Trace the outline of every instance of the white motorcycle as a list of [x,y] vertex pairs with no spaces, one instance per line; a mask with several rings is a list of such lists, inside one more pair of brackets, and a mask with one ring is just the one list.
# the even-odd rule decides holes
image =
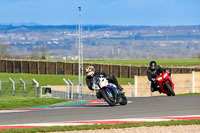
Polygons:
[[119,103],[121,105],[126,105],[127,103],[127,99],[125,95],[118,90],[116,85],[108,82],[108,80],[104,77],[102,76],[104,75],[97,75],[93,77],[93,83],[92,88],[100,94],[100,98],[103,98],[110,106],[114,106]]

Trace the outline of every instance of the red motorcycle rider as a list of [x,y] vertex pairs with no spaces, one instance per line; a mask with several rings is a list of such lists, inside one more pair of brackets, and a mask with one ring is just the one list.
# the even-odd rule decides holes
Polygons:
[[158,64],[154,61],[151,61],[149,65],[149,69],[148,67],[147,72],[148,80],[151,81],[151,88],[150,86],[151,92],[158,91],[161,93],[161,89],[160,91],[159,86],[156,81],[156,72],[160,69],[161,69],[165,72],[169,73],[169,76],[171,76],[171,74],[168,70],[164,69],[159,66],[156,65]]

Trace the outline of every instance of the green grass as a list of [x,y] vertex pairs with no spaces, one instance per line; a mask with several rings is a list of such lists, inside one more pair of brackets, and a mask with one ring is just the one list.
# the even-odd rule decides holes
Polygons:
[[[200,59],[194,58],[192,59],[131,59],[133,60],[129,59],[130,60],[122,59],[106,60],[84,60],[84,63],[89,63],[102,64],[106,64],[121,65],[128,66],[126,65],[139,66],[148,66],[150,61],[154,60],[157,61],[158,64],[164,66],[189,66],[200,65]],[[63,62],[74,63],[78,63],[78,60],[28,60],[28,61],[43,61],[48,62],[46,61],[53,62]],[[20,61],[22,60],[27,61],[27,60],[28,59],[21,59]]]
[[8,79],[10,77],[16,81],[16,82],[20,82],[19,79],[21,78],[28,81],[28,80],[32,82],[31,80],[34,78],[35,79],[40,83],[38,84],[42,86],[47,85],[65,85],[64,80],[63,82],[63,78],[70,79],[73,81],[77,81],[78,80],[78,76],[74,75],[54,75],[38,74],[32,74],[16,73],[0,73],[0,79]]
[[[174,96],[196,96],[200,95],[200,93],[186,93],[182,94],[177,94]],[[164,95],[159,95],[153,97],[167,96],[166,94]]]
[[[141,60],[137,59],[139,60],[84,60],[84,63],[88,63],[105,64],[114,64],[125,65],[142,66],[148,66],[150,61],[154,60],[158,63],[157,64],[164,66],[187,66],[200,65],[200,59],[139,59]],[[71,62],[70,60],[69,62]]]
[[10,129],[0,130],[0,133],[25,133],[29,132],[33,133],[38,132],[50,132],[63,131],[67,131],[84,130],[89,130],[106,129],[115,129],[124,128],[139,127],[144,126],[148,127],[157,126],[164,126],[181,125],[200,125],[200,120],[180,120],[178,121],[169,121],[157,122],[153,122],[135,123],[124,123],[118,124],[100,125],[92,125],[74,126],[64,126],[46,127],[31,128],[21,129]]
[[183,94],[178,94],[175,96],[193,96],[200,95],[200,93],[187,93]]
[[[36,74],[24,74],[20,73],[16,74],[10,73],[0,73],[0,79],[8,79],[10,77],[16,81],[18,83],[20,83],[19,79],[21,78],[28,81],[29,80],[32,84],[32,81],[31,81],[33,78],[37,80],[39,83],[39,84],[43,86],[48,85],[65,85],[64,80],[63,82],[63,78],[70,79],[76,84],[78,83],[78,76],[76,75],[54,75],[38,74],[40,75]],[[127,84],[127,82],[132,82],[133,84],[133,79],[127,78],[118,78],[119,83],[122,84]],[[86,77],[84,75],[84,82]],[[7,83],[10,81],[6,80],[8,81]]]
[[[157,65],[166,66],[189,66],[200,65],[200,59],[142,59],[126,60],[121,60],[118,59],[114,60],[84,60],[84,63],[88,63],[101,64],[106,64],[121,65],[125,66],[129,65],[136,66],[148,66],[150,61],[154,60],[159,64]],[[68,60],[65,62],[74,63],[78,61],[75,60]]]
[[65,99],[46,98],[42,98],[30,97],[21,97],[15,96],[11,96],[9,97],[1,97],[0,100],[0,110],[9,109],[15,108],[32,107],[36,106],[49,105],[57,103],[69,101]]

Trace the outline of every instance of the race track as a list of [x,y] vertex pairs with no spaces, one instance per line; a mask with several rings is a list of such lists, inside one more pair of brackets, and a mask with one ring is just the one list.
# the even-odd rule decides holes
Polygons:
[[196,115],[200,115],[200,96],[182,96],[168,97],[162,96],[164,97],[156,97],[134,98],[129,98],[130,103],[125,106],[119,106],[111,107],[107,105],[103,104],[96,105],[72,106],[59,108],[59,107],[48,109],[42,109],[20,112],[13,112],[5,111],[0,112],[0,125],[20,124],[33,123],[57,122],[79,121],[94,120],[116,119],[133,118],[140,118],[151,117],[174,116]]

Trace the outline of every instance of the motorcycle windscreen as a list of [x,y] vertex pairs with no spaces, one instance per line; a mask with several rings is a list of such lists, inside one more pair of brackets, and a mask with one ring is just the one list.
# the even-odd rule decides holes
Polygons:
[[162,69],[158,69],[156,72],[156,76],[157,75],[161,76],[163,74],[163,70]]
[[93,83],[98,84],[99,82],[100,75],[97,75],[93,77]]

